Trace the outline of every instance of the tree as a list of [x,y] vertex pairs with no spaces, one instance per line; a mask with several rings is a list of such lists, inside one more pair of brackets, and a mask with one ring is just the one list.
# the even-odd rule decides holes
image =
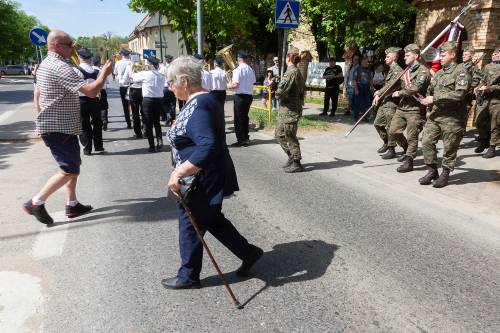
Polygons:
[[113,54],[118,53],[121,44],[127,43],[127,38],[118,36],[112,35],[112,33],[106,32],[99,36],[88,37],[84,36],[76,37],[75,42],[78,46],[85,47],[91,50],[94,55],[99,56],[103,59],[106,59],[107,55],[109,58]]

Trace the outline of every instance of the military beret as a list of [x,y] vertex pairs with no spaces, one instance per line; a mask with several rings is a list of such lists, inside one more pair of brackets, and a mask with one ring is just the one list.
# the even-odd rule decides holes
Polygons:
[[91,51],[89,49],[85,48],[82,48],[77,51],[78,55],[81,59],[86,59],[84,60],[91,59],[93,55]]
[[406,53],[411,52],[416,54],[420,54],[420,48],[417,44],[411,43],[413,44],[407,44],[409,45],[405,46],[404,51]]
[[167,60],[171,60],[174,58],[172,57],[174,56],[168,54],[164,55],[164,58]]
[[241,50],[237,52],[237,57],[240,58],[245,59],[249,57],[247,56],[249,56],[247,52]]
[[469,46],[470,47],[467,47],[462,51],[466,52],[475,53],[475,49],[473,47]]
[[446,41],[438,47],[438,50],[441,52],[447,52],[452,50],[456,50],[458,46],[458,43],[454,41]]
[[158,65],[160,61],[158,58],[154,57],[146,57],[147,62],[152,65]]
[[402,49],[398,47],[390,47],[385,50],[386,55],[387,54],[392,53],[399,53]]
[[290,47],[287,53],[288,54],[299,55],[300,53],[299,49],[295,47]]
[[128,56],[130,53],[130,51],[123,48],[120,48],[119,53],[124,56]]

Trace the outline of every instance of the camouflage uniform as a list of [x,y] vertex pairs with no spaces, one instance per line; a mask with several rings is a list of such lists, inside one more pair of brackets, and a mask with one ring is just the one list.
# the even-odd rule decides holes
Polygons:
[[479,68],[475,65],[474,65],[472,61],[468,61],[457,65],[467,71],[471,79],[470,82],[470,87],[465,99],[465,102],[467,106],[467,112],[464,113],[464,123],[467,124],[468,117],[472,106],[472,102],[475,98],[474,93],[474,89],[478,87],[481,79],[481,72]]
[[[384,143],[388,143],[388,133],[392,118],[396,111],[397,105],[399,103],[399,99],[391,96],[394,91],[398,89],[392,89],[386,93],[386,97],[381,101],[377,111],[376,117],[374,121],[374,125],[380,137],[384,142]],[[395,62],[390,65],[389,71],[385,77],[384,86],[378,91],[384,92],[394,81],[394,79],[404,70]],[[402,49],[396,48],[390,48],[386,50],[386,53],[397,52]],[[396,83],[394,87],[399,87]]]
[[289,157],[295,161],[301,161],[301,156],[300,145],[296,135],[297,133],[298,121],[302,113],[302,109],[304,94],[303,78],[298,68],[294,65],[290,65],[279,84],[276,95],[280,102],[279,106],[278,121],[275,132],[275,136],[282,148]]
[[[448,68],[444,68],[437,72],[433,78],[426,94],[433,96],[433,104],[424,129],[422,144],[422,148],[425,164],[430,165],[438,165],[436,144],[441,137],[444,145],[442,165],[451,171],[454,169],[458,148],[465,132],[464,116],[468,110],[465,102],[471,83],[471,79],[468,71],[462,66],[452,63]],[[441,47],[442,50],[447,48]]]
[[[484,100],[482,105],[478,107],[478,112],[476,120],[476,126],[478,130],[479,140],[486,144],[493,146],[500,146],[500,83],[497,83],[500,76],[500,64],[490,63],[483,68],[482,73],[482,80],[480,86],[484,85],[493,87],[493,92],[484,94]],[[495,86],[491,84],[496,83]]]
[[[397,142],[407,143],[407,147],[406,155],[413,159],[416,157],[418,145],[418,136],[423,127],[425,121],[422,116],[424,108],[416,98],[416,94],[425,95],[428,87],[431,76],[429,70],[418,62],[415,62],[409,69],[409,74],[410,84],[406,86],[405,79],[406,73],[401,79],[401,90],[398,91],[401,98],[398,107],[392,119],[389,131],[389,138],[388,147],[395,147]],[[419,46],[413,45],[405,46],[405,52],[408,52],[408,46],[411,49]],[[405,127],[407,132],[407,140],[403,134]]]

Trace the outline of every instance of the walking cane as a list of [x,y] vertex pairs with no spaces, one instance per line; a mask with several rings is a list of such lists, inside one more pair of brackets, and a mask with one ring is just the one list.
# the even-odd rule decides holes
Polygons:
[[197,235],[201,242],[205,250],[208,254],[213,264],[217,271],[219,276],[228,292],[235,306],[239,309],[243,309],[245,307],[237,299],[234,294],[232,290],[226,280],[223,274],[213,256],[208,246],[204,240],[203,236],[189,208],[188,207],[186,202],[183,197],[178,197],[178,201],[183,207],[187,213],[190,222],[195,230]]

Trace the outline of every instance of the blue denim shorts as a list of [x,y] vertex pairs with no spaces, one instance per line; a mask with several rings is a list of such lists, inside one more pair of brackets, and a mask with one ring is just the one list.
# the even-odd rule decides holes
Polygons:
[[73,135],[55,132],[41,134],[41,136],[45,144],[50,150],[54,158],[63,172],[67,174],[79,174],[80,172],[81,159],[80,154],[80,147],[77,136]]

